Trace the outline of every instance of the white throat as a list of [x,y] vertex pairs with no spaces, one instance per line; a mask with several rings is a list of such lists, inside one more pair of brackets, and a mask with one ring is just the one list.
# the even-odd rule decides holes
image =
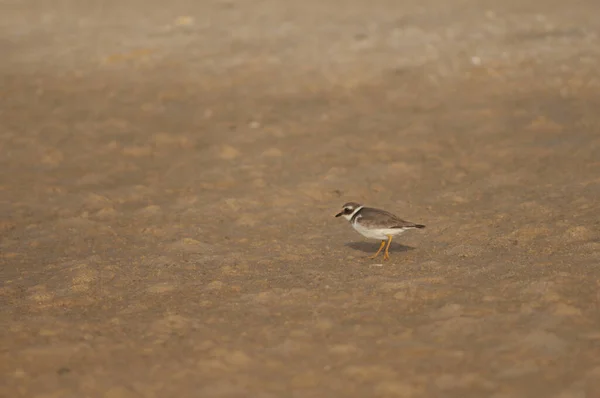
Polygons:
[[352,217],[365,206],[359,206],[350,214],[343,214],[343,216],[346,220],[351,221]]

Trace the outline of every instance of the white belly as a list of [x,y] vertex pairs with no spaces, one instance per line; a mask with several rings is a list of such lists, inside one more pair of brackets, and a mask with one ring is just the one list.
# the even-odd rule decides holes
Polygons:
[[399,235],[406,230],[401,228],[385,229],[369,229],[365,228],[358,223],[352,223],[353,228],[362,235],[367,238],[372,239],[383,240],[387,240],[389,235],[395,236]]

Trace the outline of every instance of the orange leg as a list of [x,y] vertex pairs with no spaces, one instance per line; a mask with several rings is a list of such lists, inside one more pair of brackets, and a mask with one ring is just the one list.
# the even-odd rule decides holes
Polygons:
[[[389,260],[389,248],[392,241],[392,235],[388,235],[388,239],[386,248],[384,254],[384,260]],[[383,241],[382,243],[384,243]]]
[[376,258],[384,247],[384,246],[386,242],[387,241],[382,241],[379,249],[376,253],[376,254],[370,257],[372,259]]

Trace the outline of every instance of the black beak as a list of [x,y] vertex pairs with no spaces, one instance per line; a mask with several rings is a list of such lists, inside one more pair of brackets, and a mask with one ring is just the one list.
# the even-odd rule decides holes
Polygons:
[[337,217],[338,217],[342,215],[344,213],[342,212],[339,213],[334,216]]

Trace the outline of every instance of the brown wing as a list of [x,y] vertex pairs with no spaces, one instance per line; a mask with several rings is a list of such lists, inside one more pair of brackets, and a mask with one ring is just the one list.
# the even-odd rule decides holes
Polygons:
[[367,227],[374,228],[424,228],[424,225],[417,224],[401,219],[393,214],[386,211],[372,208],[362,208],[359,213],[361,217],[359,223]]

